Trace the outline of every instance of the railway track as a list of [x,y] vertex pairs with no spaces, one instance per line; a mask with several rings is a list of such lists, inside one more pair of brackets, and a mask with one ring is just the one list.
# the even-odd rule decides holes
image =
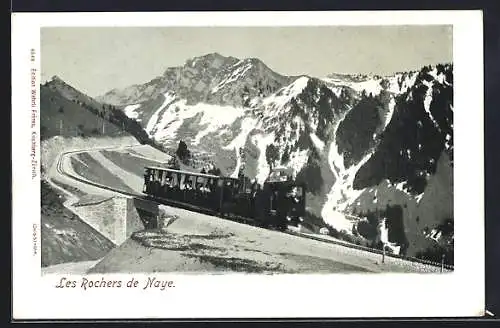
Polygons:
[[[142,193],[130,192],[91,181],[71,173],[65,172],[63,165],[64,156],[85,152],[89,150],[79,150],[61,153],[58,158],[56,165],[56,169],[58,173],[79,182],[119,194],[144,200],[153,201],[162,204],[213,216],[231,220],[254,226],[258,226],[257,222],[253,219],[234,215],[225,216],[215,211],[191,204],[166,199],[149,197]],[[371,248],[345,242],[338,240],[326,238],[320,235],[307,234],[295,231],[288,230],[280,232],[325,243],[333,244],[382,255],[383,251],[379,249]],[[454,271],[454,266],[412,257],[408,257],[386,252],[385,257],[393,258],[405,261],[427,265],[435,267],[440,267],[445,271]],[[111,148],[107,147],[102,148],[102,150],[107,150],[128,148],[132,148],[136,146],[128,146],[124,147],[115,147]],[[100,150],[100,147],[92,150]]]

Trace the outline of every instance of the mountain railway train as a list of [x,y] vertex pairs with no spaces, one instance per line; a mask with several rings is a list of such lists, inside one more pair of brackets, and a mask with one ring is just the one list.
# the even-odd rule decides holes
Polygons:
[[286,230],[288,225],[297,225],[302,222],[305,214],[305,185],[291,180],[289,176],[284,176],[282,171],[274,170],[262,186],[256,182],[248,184],[248,178],[242,176],[236,178],[184,171],[174,169],[157,167],[145,167],[143,193],[153,200],[170,205],[182,205],[227,218],[241,218],[252,221],[259,226],[267,228],[276,228],[280,230]]

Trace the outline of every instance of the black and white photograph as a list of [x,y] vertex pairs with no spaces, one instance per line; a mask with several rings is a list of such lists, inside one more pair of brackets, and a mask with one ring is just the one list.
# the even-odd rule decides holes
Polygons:
[[252,273],[447,272],[453,269],[453,65],[452,26],[331,26],[321,27],[49,28],[41,29],[41,63],[40,120],[42,187],[42,266],[48,271],[85,270],[90,273],[133,272],[239,272]]
[[[43,290],[58,293],[120,293],[119,299],[130,293],[181,293],[184,279],[228,279],[227,292],[240,278],[268,282],[276,290],[295,281],[317,281],[305,293],[320,292],[337,284],[353,290],[344,302],[381,293],[399,298],[403,290],[389,292],[397,277],[405,280],[406,291],[419,289],[452,297],[447,286],[466,276],[460,256],[469,256],[472,270],[482,254],[470,257],[483,223],[475,198],[480,196],[476,170],[466,177],[462,174],[475,151],[465,155],[477,134],[474,118],[470,118],[470,143],[465,145],[464,110],[482,116],[482,107],[459,102],[464,96],[475,102],[479,93],[467,88],[465,74],[457,70],[464,62],[460,34],[466,30],[452,20],[428,16],[420,24],[400,19],[391,25],[367,13],[352,22],[313,23],[293,25],[284,20],[269,24],[256,23],[236,25],[227,12],[228,25],[207,15],[207,23],[180,24],[171,16],[172,21],[127,19],[89,22],[89,13],[74,22],[62,15],[58,25],[47,19],[22,59],[30,64],[31,82],[24,82],[32,109],[19,119],[32,126],[25,139],[30,149],[23,177],[31,190],[23,203],[35,216],[26,224],[31,240],[23,246],[35,261],[29,266],[38,281],[51,281]],[[422,315],[425,307],[408,308],[388,302],[385,310]],[[254,311],[270,315],[272,310],[264,305]],[[460,179],[475,181],[467,191]],[[96,311],[101,318],[112,314],[100,308]],[[377,316],[376,307],[367,310],[368,315]],[[318,306],[317,313],[326,310],[326,304]],[[279,297],[292,297],[289,289]],[[463,243],[455,248],[455,236]],[[199,313],[217,314],[200,308]],[[472,194],[465,203],[464,194]]]

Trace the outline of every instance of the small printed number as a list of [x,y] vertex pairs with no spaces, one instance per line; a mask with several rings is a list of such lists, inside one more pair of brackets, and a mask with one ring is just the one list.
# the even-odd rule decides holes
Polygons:
[[33,255],[37,255],[37,251],[38,247],[37,242],[37,224],[33,224],[32,238],[33,248]]

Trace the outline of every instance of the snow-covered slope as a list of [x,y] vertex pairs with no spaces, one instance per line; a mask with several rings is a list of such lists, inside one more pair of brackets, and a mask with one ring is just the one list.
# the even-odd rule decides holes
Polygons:
[[382,77],[380,76],[354,75],[338,74],[331,74],[322,80],[332,86],[346,86],[355,90],[356,92],[370,94],[374,96],[379,94],[384,90],[397,94],[406,92],[415,82],[419,72],[413,71],[409,71],[411,72],[397,73],[391,76]]
[[[198,170],[208,162],[213,162],[226,175],[236,176],[240,170],[247,176],[262,183],[266,178],[272,166],[285,166],[291,168],[296,179],[307,183],[307,210],[310,215],[321,218],[325,224],[338,231],[344,230],[350,235],[366,217],[385,215],[388,219],[390,240],[401,245],[404,252],[414,255],[428,244],[427,232],[441,225],[443,220],[452,218],[453,102],[453,66],[449,64],[423,68],[415,72],[398,73],[387,77],[333,74],[323,79],[307,76],[287,77],[274,72],[258,59],[241,59],[211,54],[189,60],[183,67],[168,69],[165,74],[146,84],[109,92],[101,100],[122,105],[127,116],[140,122],[150,136],[173,151],[182,139],[196,156],[191,164],[193,170]],[[370,240],[370,234],[362,232],[362,236]],[[425,196],[432,193],[440,196],[436,198]]]

